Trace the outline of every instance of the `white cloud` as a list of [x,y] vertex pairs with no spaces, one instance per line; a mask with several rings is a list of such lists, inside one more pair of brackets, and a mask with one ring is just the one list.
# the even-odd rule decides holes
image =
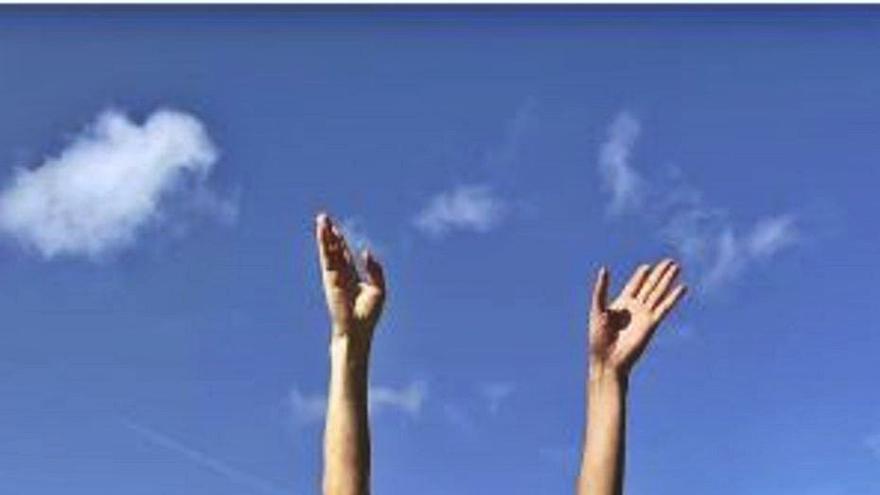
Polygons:
[[[714,246],[709,244],[709,253],[712,257],[708,261],[685,250],[679,250],[687,262],[691,261],[698,265],[702,260],[705,272],[702,278],[702,286],[706,289],[713,289],[733,281],[749,266],[775,255],[783,249],[796,243],[799,236],[794,215],[781,215],[761,219],[744,235],[736,235],[731,227],[725,225],[722,232],[714,239]],[[701,236],[709,236],[708,232],[695,231],[690,238],[682,239],[687,243],[703,243]]]
[[747,260],[747,253],[743,251],[740,244],[740,240],[736,237],[731,229],[727,228],[718,236],[715,251],[715,257],[703,277],[703,285],[710,288],[719,286],[726,282],[733,280],[742,270]]
[[534,98],[529,97],[522,102],[517,109],[513,117],[507,124],[504,134],[503,139],[498,146],[489,148],[486,152],[485,159],[486,166],[491,169],[505,167],[509,166],[515,162],[519,154],[524,137],[534,118],[535,109],[538,104]]
[[633,148],[641,130],[640,122],[628,112],[622,112],[616,118],[609,129],[608,138],[602,145],[599,155],[599,169],[604,188],[610,193],[611,197],[608,211],[612,214],[619,214],[636,209],[641,205],[645,191],[645,185],[643,179],[630,163]]
[[322,421],[325,417],[327,405],[327,399],[326,395],[319,394],[311,395],[305,395],[299,389],[295,388],[290,391],[290,404],[294,414],[294,419],[300,423],[309,423]]
[[463,185],[455,188],[450,191],[441,193],[432,198],[426,208],[417,215],[414,221],[415,226],[423,232],[433,237],[441,237],[455,230],[481,232],[486,232],[498,224],[504,215],[506,208],[505,202],[495,195],[490,187],[483,185]]
[[[368,407],[372,416],[376,416],[389,411],[395,411],[414,417],[419,415],[427,397],[427,383],[420,381],[414,381],[404,387],[396,388],[388,386],[370,386]],[[322,394],[308,395],[302,393],[298,388],[293,388],[290,394],[290,402],[296,422],[304,424],[323,421],[326,414],[327,404],[327,396]]]
[[782,215],[764,219],[755,226],[747,241],[748,250],[753,256],[760,257],[766,257],[771,256],[784,248],[797,242],[798,238],[798,233],[795,224],[795,218],[791,215]]
[[[623,112],[615,120],[611,127],[609,140],[603,145],[600,155],[600,171],[610,196],[609,211],[616,214],[625,212],[638,213],[655,227],[664,241],[668,242],[688,267],[688,272],[697,274],[699,288],[706,290],[716,289],[737,279],[750,266],[774,256],[797,243],[800,238],[796,216],[789,214],[762,217],[743,233],[732,224],[725,210],[706,205],[701,191],[682,183],[681,172],[676,170],[676,183],[655,185],[642,176],[630,163],[629,159],[641,128],[640,123],[631,114]],[[649,203],[653,206],[649,209],[645,206]]]
[[14,238],[26,247],[36,249],[47,259],[62,255],[95,258],[132,244],[146,225],[161,220],[164,202],[173,197],[191,198],[196,210],[211,210],[227,218],[234,217],[234,208],[207,189],[205,183],[219,154],[200,121],[192,115],[172,110],[159,110],[148,117],[141,126],[119,111],[110,110],[102,113],[59,154],[30,169],[18,170],[0,194],[0,231]]
[[721,244],[720,240],[726,227],[726,222],[724,213],[720,211],[710,211],[698,202],[681,206],[666,207],[668,211],[660,222],[660,235],[662,239],[672,245],[685,260],[702,264],[708,263],[710,258],[715,258],[715,252]]
[[370,409],[373,414],[378,414],[385,410],[397,410],[411,416],[415,416],[419,414],[424,403],[427,393],[427,388],[425,383],[420,381],[416,381],[403,388],[397,389],[385,386],[377,386],[371,387],[369,395],[369,405]]
[[513,383],[503,382],[495,382],[493,383],[487,383],[482,386],[481,392],[487,403],[489,412],[496,415],[500,410],[502,403],[510,397],[514,392],[516,387]]
[[[434,238],[441,238],[456,231],[484,233],[495,227],[512,211],[511,202],[499,195],[496,188],[489,186],[488,182],[505,185],[516,181],[511,168],[518,160],[527,133],[533,125],[535,110],[538,102],[530,96],[522,101],[506,124],[500,139],[495,145],[487,147],[483,153],[481,167],[492,180],[482,180],[483,183],[459,184],[449,190],[443,191],[431,197],[426,206],[414,216],[413,225],[424,234]],[[523,205],[515,205],[518,210]]]

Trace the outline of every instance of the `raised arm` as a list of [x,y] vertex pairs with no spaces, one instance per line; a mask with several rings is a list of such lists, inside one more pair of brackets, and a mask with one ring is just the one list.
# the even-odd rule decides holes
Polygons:
[[362,252],[363,276],[359,273],[355,260],[339,230],[325,214],[317,216],[316,234],[324,289],[331,320],[330,357],[331,365],[324,444],[323,494],[328,495],[367,495],[370,490],[370,444],[368,418],[368,369],[371,340],[383,306],[385,295],[385,282],[382,268],[378,261],[367,251]]
[[653,266],[643,265],[638,268],[618,297],[609,305],[607,300],[610,278],[608,271],[603,267],[598,274],[593,293],[589,321],[589,367],[587,383],[588,404],[582,463],[577,485],[578,495],[621,495],[623,491],[623,478],[625,454],[626,399],[629,375],[634,365],[646,348],[658,325],[685,293],[685,285],[674,285],[681,268],[672,260],[667,259]]

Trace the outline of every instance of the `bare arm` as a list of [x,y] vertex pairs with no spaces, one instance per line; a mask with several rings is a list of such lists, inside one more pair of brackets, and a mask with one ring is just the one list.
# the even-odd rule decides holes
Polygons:
[[369,252],[363,252],[364,276],[359,274],[353,257],[341,233],[326,215],[320,214],[317,219],[316,232],[324,290],[332,323],[330,350],[331,368],[324,442],[323,494],[328,495],[367,495],[370,490],[370,444],[368,418],[368,370],[370,347],[375,327],[381,313],[385,295],[385,283],[382,267]]
[[681,268],[671,260],[665,260],[652,267],[645,265],[639,267],[619,296],[609,306],[607,300],[609,275],[605,267],[601,269],[595,285],[591,306],[589,327],[589,368],[587,384],[588,403],[583,455],[577,489],[578,495],[621,495],[623,491],[623,478],[625,454],[626,401],[629,375],[635,363],[644,351],[658,325],[685,293],[685,285],[673,286]]

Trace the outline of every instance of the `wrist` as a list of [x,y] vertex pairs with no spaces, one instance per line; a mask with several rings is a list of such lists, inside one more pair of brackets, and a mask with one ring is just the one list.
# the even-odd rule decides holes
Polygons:
[[589,385],[616,385],[625,387],[628,382],[628,373],[619,367],[611,366],[604,363],[591,362],[589,367],[588,378]]
[[351,371],[365,371],[368,365],[370,349],[370,343],[369,339],[359,339],[352,335],[352,332],[337,332],[335,329],[332,333],[329,352],[332,366],[335,368],[340,368]]
[[366,404],[368,391],[368,364],[369,352],[352,335],[335,335],[331,338],[330,349],[330,390],[328,399],[331,403],[339,401],[346,404]]
[[609,407],[619,407],[626,401],[628,388],[628,379],[627,375],[613,368],[605,367],[591,367],[586,388],[589,415],[595,415],[599,411],[607,411]]

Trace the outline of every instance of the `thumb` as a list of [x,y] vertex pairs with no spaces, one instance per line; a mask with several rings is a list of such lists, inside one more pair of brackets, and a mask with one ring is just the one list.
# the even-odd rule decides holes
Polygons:
[[607,295],[610,278],[608,270],[603,265],[600,269],[595,282],[592,297],[591,312],[595,315],[603,314],[607,309]]

